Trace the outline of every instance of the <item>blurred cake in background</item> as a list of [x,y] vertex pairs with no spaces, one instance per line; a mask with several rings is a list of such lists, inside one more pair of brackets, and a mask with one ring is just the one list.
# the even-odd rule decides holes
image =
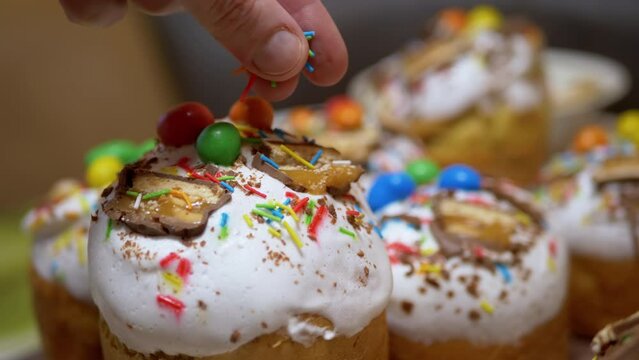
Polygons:
[[541,59],[544,42],[542,31],[531,23],[519,18],[505,18],[493,7],[479,6],[469,11],[450,9],[441,12],[429,28],[423,40],[413,43],[400,53],[383,60],[372,69],[372,90],[358,95],[365,103],[372,104],[372,110],[379,118],[383,126],[395,132],[421,137],[425,142],[429,156],[443,165],[459,162],[467,163],[492,176],[506,176],[520,183],[529,183],[534,180],[546,156],[547,121],[548,105]]
[[23,220],[23,226],[33,240],[31,274],[31,280],[33,299],[45,355],[49,359],[63,359],[78,360],[102,358],[98,329],[98,312],[91,298],[87,259],[87,242],[91,213],[95,211],[100,192],[114,180],[119,170],[127,163],[134,161],[153,145],[153,141],[138,146],[126,141],[114,141],[97,147],[86,156],[87,168],[87,186],[78,181],[69,179],[61,180],[55,184],[40,206],[30,211]]
[[[430,178],[419,179],[412,170],[380,175],[370,188],[369,202],[381,220],[380,227],[392,265],[393,275],[393,291],[387,311],[391,342],[391,360],[445,359],[566,359],[568,352],[568,327],[565,307],[568,271],[568,246],[545,231],[545,221],[534,205],[530,194],[505,181],[481,177],[474,169],[461,165],[452,165],[438,173],[432,171]],[[433,184],[415,186],[426,181]]]
[[323,105],[315,106],[301,106],[280,112],[276,115],[275,126],[293,134],[313,138],[319,145],[335,148],[346,158],[361,164],[366,162],[370,153],[378,144],[381,134],[380,128],[367,113],[363,107],[356,101],[345,95],[339,95],[328,99]]
[[608,325],[596,334],[591,343],[591,348],[595,356],[594,360],[631,360],[639,358],[639,311],[628,317]]
[[629,315],[639,309],[639,294],[633,284],[639,283],[639,171],[639,157],[635,145],[639,140],[639,111],[627,111],[619,117],[616,131],[609,131],[597,125],[586,126],[577,133],[570,149],[555,156],[542,171],[544,186],[536,193],[546,209],[549,225],[552,232],[568,241],[572,253],[570,291],[571,324],[574,332],[581,335],[592,336],[607,324]]

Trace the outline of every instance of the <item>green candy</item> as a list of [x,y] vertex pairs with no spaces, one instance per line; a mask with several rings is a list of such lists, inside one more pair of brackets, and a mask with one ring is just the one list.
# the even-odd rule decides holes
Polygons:
[[154,139],[150,139],[138,146],[131,142],[126,140],[113,140],[99,145],[90,150],[85,157],[85,164],[88,166],[93,163],[97,159],[106,156],[112,156],[118,158],[125,164],[129,164],[135,162],[147,152],[154,148],[156,143]]
[[438,165],[434,162],[430,160],[423,159],[410,162],[407,166],[406,171],[415,182],[419,185],[427,184],[433,181],[438,175],[440,170]]
[[239,131],[232,124],[221,122],[207,126],[199,135],[196,142],[196,149],[201,160],[207,163],[212,163],[224,166],[229,166],[233,164],[240,154],[241,142],[241,137]]

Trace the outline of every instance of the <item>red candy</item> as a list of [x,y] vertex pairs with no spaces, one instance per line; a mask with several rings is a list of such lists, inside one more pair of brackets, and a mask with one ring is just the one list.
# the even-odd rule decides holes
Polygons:
[[189,102],[177,106],[165,114],[160,120],[157,127],[157,132],[159,139],[163,144],[176,147],[195,143],[196,140],[202,130],[215,121],[214,117],[210,110],[204,105],[196,102]]
[[246,124],[257,129],[266,130],[270,130],[272,126],[274,114],[271,104],[262,98],[253,96],[236,101],[230,109],[229,116],[233,121]]

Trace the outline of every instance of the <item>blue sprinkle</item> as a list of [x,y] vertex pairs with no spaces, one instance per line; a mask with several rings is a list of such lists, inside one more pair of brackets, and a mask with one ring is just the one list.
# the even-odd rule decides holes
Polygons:
[[372,223],[373,222],[370,222],[371,226],[372,224],[373,226],[374,231],[378,234],[379,237],[383,239],[384,237],[380,228]]
[[316,165],[318,161],[322,155],[323,154],[323,150],[321,149],[317,151],[317,152],[313,157],[310,162],[312,165]]
[[499,263],[495,265],[499,271],[507,284],[509,284],[512,282],[512,278],[509,270],[507,266],[503,264],[499,264]]
[[269,224],[273,223],[272,222],[272,220],[270,219],[266,219],[266,223]]
[[310,73],[312,73],[316,70],[315,69],[308,61],[305,65],[306,70]]
[[271,212],[272,214],[281,219],[285,218],[284,217],[284,216],[280,211],[276,209],[272,209]]
[[289,205],[291,203],[291,199],[289,198],[288,198],[282,203],[285,205]]
[[315,31],[304,31],[304,36],[307,37],[315,37],[316,33]]
[[271,159],[268,157],[262,154],[260,154],[260,159],[273,167],[273,168],[278,169],[279,169],[279,165]]
[[273,131],[277,136],[283,140],[287,140],[285,138],[286,133],[282,130],[278,128],[274,128]]
[[221,227],[225,227],[227,225],[229,216],[228,213],[225,212],[221,214],[221,220],[220,225]]
[[356,203],[357,204],[354,204],[355,209],[359,212],[362,213],[363,213],[363,211],[360,206],[360,205]]
[[234,188],[227,183],[223,181],[220,181],[220,185],[221,185],[227,190],[232,193],[234,192]]
[[258,133],[261,138],[266,138],[267,136],[267,135],[263,130],[259,130]]

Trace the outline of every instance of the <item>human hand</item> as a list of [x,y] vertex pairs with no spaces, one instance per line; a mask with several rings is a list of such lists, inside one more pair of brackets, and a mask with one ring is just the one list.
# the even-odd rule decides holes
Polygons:
[[[348,58],[345,44],[332,18],[320,0],[128,0],[150,14],[162,15],[183,10],[190,12],[208,32],[235,56],[247,70],[259,77],[254,86],[256,92],[267,99],[275,101],[284,99],[292,94],[297,86],[301,72],[313,83],[322,86],[331,86],[342,78],[347,68]],[[74,22],[87,25],[108,26],[118,21],[126,14],[127,0],[59,0],[69,19]],[[309,54],[308,43],[303,34],[303,30],[315,30],[317,35],[312,41],[312,47],[316,55],[311,61],[315,71],[311,73],[303,69]],[[277,82],[277,87],[271,87],[271,81]]]

